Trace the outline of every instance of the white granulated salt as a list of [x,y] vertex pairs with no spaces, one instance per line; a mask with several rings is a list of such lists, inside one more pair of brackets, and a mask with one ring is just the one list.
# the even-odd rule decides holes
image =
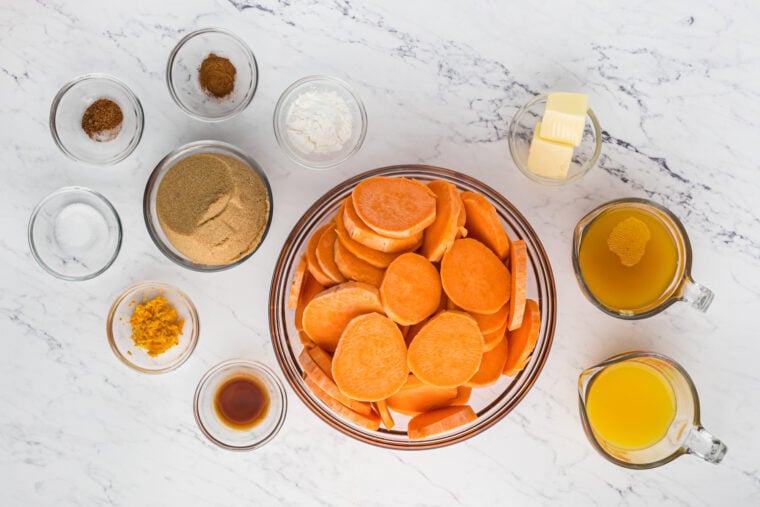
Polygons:
[[55,240],[64,255],[81,255],[94,249],[103,248],[105,241],[108,237],[108,224],[104,218],[98,210],[86,203],[73,203],[62,209],[55,218],[53,230]]
[[340,151],[352,135],[352,116],[346,101],[334,91],[309,91],[299,96],[289,107],[286,120],[288,137],[294,146],[301,152],[305,154],[324,154]]

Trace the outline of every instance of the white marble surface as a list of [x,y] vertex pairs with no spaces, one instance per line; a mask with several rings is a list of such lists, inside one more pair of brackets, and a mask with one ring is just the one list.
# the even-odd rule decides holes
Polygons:
[[[0,0],[0,257],[0,504],[5,505],[528,505],[760,505],[760,374],[756,316],[760,310],[760,176],[757,153],[760,130],[760,8],[756,2],[580,2],[434,1],[417,2],[197,0],[108,2],[47,0],[30,1]],[[453,168],[484,180],[522,209],[543,240],[554,267],[559,299],[558,327],[550,357],[539,381],[519,407],[497,426],[464,443],[431,452],[396,452],[367,446],[340,435],[316,418],[290,391],[290,412],[280,435],[263,449],[249,453],[227,453],[206,441],[193,422],[191,402],[196,383],[207,368],[228,357],[251,356],[277,368],[267,332],[267,298],[271,272],[284,239],[303,211],[331,186],[363,170],[395,163],[427,163]],[[149,172],[163,155],[180,144],[203,138],[224,139],[249,151],[266,168],[276,197],[273,227],[261,250],[240,267],[216,275],[182,270],[161,255],[148,238],[141,212],[142,192]],[[598,456],[585,439],[577,411],[576,377],[584,367],[631,347],[653,349],[674,357],[690,371],[701,394],[704,425],[729,445],[728,455],[718,467],[687,456],[654,471],[635,472],[615,467]],[[681,303],[646,321],[626,322],[604,316],[583,298],[573,276],[568,253],[574,222],[596,205],[621,196],[645,196],[661,202],[683,219],[694,248],[694,278],[716,291],[715,303],[704,316]],[[606,133],[601,164],[579,183],[560,189],[538,187],[518,173],[509,156],[505,139],[507,120],[532,94],[552,89],[586,91]],[[96,280],[78,283],[56,280],[36,266],[26,242],[26,224],[33,206],[51,190],[75,183],[102,191],[120,212],[126,236],[116,264]],[[328,173],[310,172],[291,163],[275,145],[271,117],[278,94],[295,79],[314,73],[333,74],[352,82],[365,102],[370,120],[365,146],[354,158]],[[161,279],[181,286],[193,297],[201,313],[202,333],[197,351],[181,369],[162,376],[142,376],[119,363],[105,342],[105,317],[112,300],[125,286],[143,279]],[[69,161],[54,145],[47,126],[49,104],[60,86],[76,75],[97,70],[125,79],[141,99],[147,116],[144,137],[134,154],[115,167],[95,167]],[[184,33],[205,26],[222,26],[239,34],[255,51],[261,70],[260,88],[250,107],[237,118],[212,126],[189,118],[171,101],[163,77],[168,52]]]

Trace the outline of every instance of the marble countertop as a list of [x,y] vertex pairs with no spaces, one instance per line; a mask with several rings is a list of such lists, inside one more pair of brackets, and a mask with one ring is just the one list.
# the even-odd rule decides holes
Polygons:
[[[0,487],[3,505],[542,505],[760,505],[760,378],[756,315],[760,310],[760,167],[756,153],[760,131],[760,41],[755,30],[760,8],[753,2],[583,2],[426,1],[420,2],[196,0],[114,2],[43,0],[28,2],[0,0],[0,257]],[[553,265],[558,294],[558,325],[549,359],[536,385],[519,406],[496,426],[463,443],[434,451],[402,452],[371,447],[338,434],[310,412],[288,387],[290,411],[281,433],[263,449],[248,453],[228,453],[205,440],[192,419],[192,396],[198,380],[209,367],[231,357],[253,357],[277,369],[267,326],[269,280],[284,240],[303,212],[330,187],[364,170],[399,163],[423,163],[452,168],[481,179],[512,201],[538,231]],[[275,212],[272,228],[260,251],[240,267],[206,275],[181,269],[163,256],[151,242],[143,222],[140,201],[148,174],[165,153],[184,143],[205,138],[225,140],[246,150],[264,166],[273,188]],[[576,382],[579,371],[612,354],[635,348],[650,349],[675,357],[691,374],[701,395],[703,424],[730,447],[724,462],[715,466],[688,455],[656,470],[637,472],[619,468],[601,458],[586,440],[578,416]],[[602,202],[625,196],[647,197],[665,205],[681,218],[693,242],[693,278],[715,291],[715,302],[705,315],[681,303],[652,318],[631,323],[605,316],[582,297],[574,277],[569,254],[573,227],[579,218]],[[516,171],[505,140],[508,120],[532,95],[549,90],[586,91],[604,129],[604,151],[597,167],[579,182],[562,188],[540,187]],[[87,282],[65,282],[49,276],[33,260],[26,241],[27,220],[36,203],[55,188],[74,184],[95,188],[113,202],[123,221],[124,241],[118,260],[102,276]],[[363,149],[349,161],[326,173],[306,170],[289,161],[276,145],[271,117],[279,94],[295,79],[318,73],[343,77],[357,89],[368,110],[369,130]],[[104,322],[111,302],[128,284],[145,279],[164,280],[184,288],[194,298],[203,322],[199,345],[191,359],[175,372],[158,376],[141,375],[121,365],[107,345]],[[54,145],[48,127],[49,106],[58,88],[78,74],[98,71],[121,77],[141,98],[146,117],[143,141],[128,159],[112,167],[90,166],[67,159]],[[163,76],[170,48],[188,31],[207,26],[225,27],[241,36],[255,52],[262,73],[257,94],[245,113],[217,125],[188,118],[171,100]]]

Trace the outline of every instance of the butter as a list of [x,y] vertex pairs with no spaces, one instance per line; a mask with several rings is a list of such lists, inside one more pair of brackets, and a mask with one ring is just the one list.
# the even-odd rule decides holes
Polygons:
[[539,135],[542,126],[542,122],[538,122],[536,126],[529,150],[527,165],[528,170],[534,173],[548,178],[559,179],[566,179],[571,162],[574,150],[572,145],[545,139]]
[[580,146],[586,122],[586,112],[588,108],[588,96],[584,94],[572,93],[552,93],[548,96],[542,121],[540,135],[543,139]]

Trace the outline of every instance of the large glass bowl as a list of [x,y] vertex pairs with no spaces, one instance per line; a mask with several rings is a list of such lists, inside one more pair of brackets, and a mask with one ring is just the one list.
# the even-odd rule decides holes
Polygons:
[[[316,201],[295,226],[285,243],[274,272],[270,296],[270,329],[276,355],[285,376],[298,397],[320,418],[339,431],[358,440],[378,446],[397,449],[424,449],[441,447],[465,440],[494,425],[516,407],[536,381],[548,356],[554,334],[556,318],[556,294],[554,280],[549,261],[539,238],[522,214],[503,196],[478,180],[454,171],[430,166],[409,165],[387,167],[366,172],[341,183]],[[319,227],[331,220],[343,201],[360,181],[373,176],[388,176],[413,178],[423,182],[439,179],[453,183],[462,191],[473,191],[481,193],[493,203],[510,237],[525,240],[529,262],[527,296],[537,300],[541,311],[541,328],[537,344],[531,358],[523,371],[514,377],[501,377],[498,383],[488,387],[473,389],[470,404],[478,415],[477,420],[450,432],[415,441],[409,440],[406,433],[407,417],[393,415],[397,426],[392,430],[372,431],[354,424],[332,411],[313,394],[303,381],[303,370],[296,359],[302,348],[294,322],[294,311],[288,308],[287,301],[290,288],[299,260],[306,249],[308,240]]]

